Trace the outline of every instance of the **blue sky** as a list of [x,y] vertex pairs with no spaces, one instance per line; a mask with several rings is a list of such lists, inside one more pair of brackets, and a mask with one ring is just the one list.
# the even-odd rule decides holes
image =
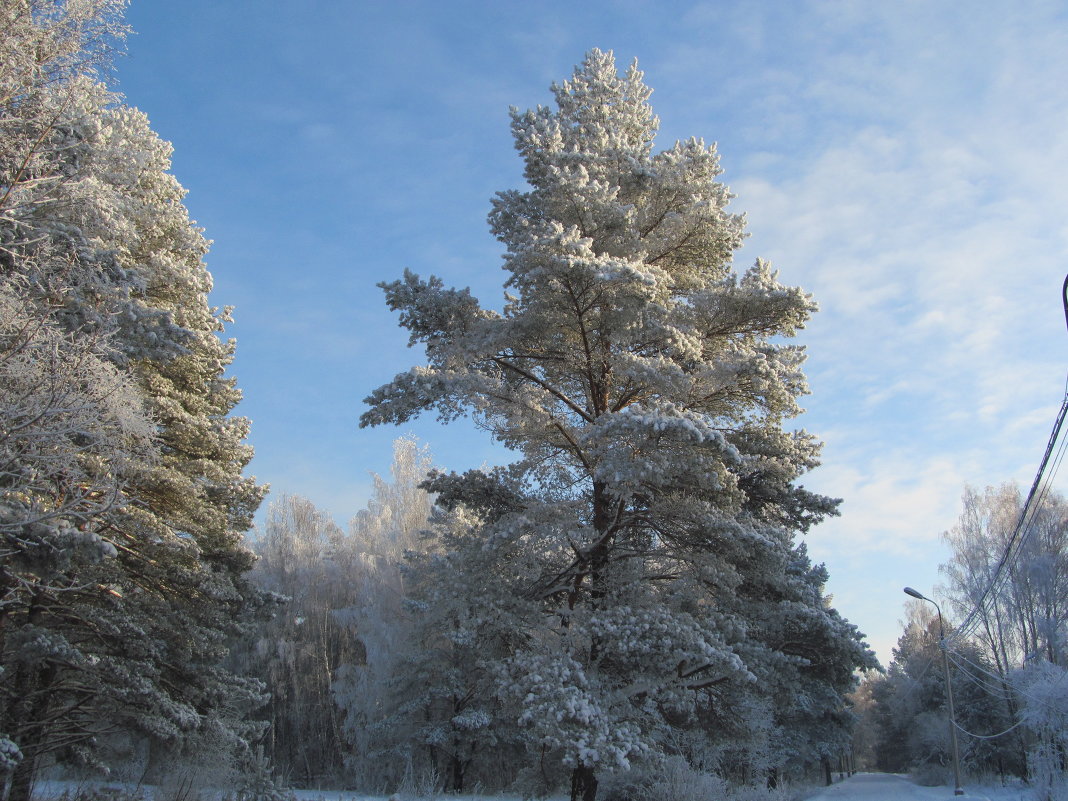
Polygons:
[[301,0],[134,0],[127,17],[136,32],[117,68],[118,86],[175,148],[174,172],[189,192],[186,205],[215,244],[209,256],[216,305],[236,305],[234,372],[246,396],[238,411],[253,419],[254,473],[277,493],[303,494],[343,523],[367,501],[370,471],[386,473],[395,436],[415,432],[445,468],[464,469],[503,458],[480,431],[427,419],[401,429],[358,430],[362,398],[417,359],[374,285],[411,269],[471,289],[490,306],[501,298],[500,250],[484,222],[493,192],[522,186],[521,165],[509,136],[507,108],[550,103],[549,83],[567,78],[589,48],[613,50],[621,68],[637,57],[661,121],[660,148],[692,135],[717,142],[736,210],[748,213],[750,237],[736,259],[740,268],[767,257],[785,281],[812,292],[822,309],[803,334],[812,391],[798,424],[825,439],[824,462],[804,483],[843,500],[842,514],[806,537],[812,557],[828,564],[835,605],[864,631],[885,662],[901,628],[905,584],[936,593],[942,533],[956,520],[962,486],[1031,481],[1062,397],[1068,341],[1060,295],[1068,254],[1068,16],[1059,2],[741,2],[573,2]]

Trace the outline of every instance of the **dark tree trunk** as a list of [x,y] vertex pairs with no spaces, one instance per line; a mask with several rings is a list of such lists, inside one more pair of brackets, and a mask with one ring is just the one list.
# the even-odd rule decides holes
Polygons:
[[454,755],[450,757],[451,791],[458,794],[463,792],[464,786],[464,777],[466,768],[469,763]]
[[825,784],[829,786],[833,784],[833,779],[830,760],[827,756],[821,758],[824,775]]
[[570,801],[595,801],[598,783],[593,768],[585,765],[579,765],[572,772]]
[[35,760],[27,757],[19,763],[12,774],[8,801],[30,801],[30,796],[32,789],[35,771]]
[[[54,663],[22,665],[16,670],[10,691],[14,701],[10,709],[6,710],[10,719],[3,721],[9,727],[8,732],[21,750],[23,757],[12,773],[10,788],[7,801],[29,801],[35,777],[38,759],[44,749],[49,732],[43,723],[50,703],[50,692],[57,678],[58,668]],[[44,593],[36,587],[27,612],[27,624],[37,625],[41,623],[44,612]]]
[[14,722],[24,724],[23,730],[19,732],[16,741],[24,756],[12,773],[10,792],[7,801],[29,801],[36,772],[38,758],[46,749],[48,730],[41,725],[32,725],[46,718],[49,704],[48,688],[52,686],[57,672],[54,666],[49,665],[34,675],[16,677],[15,691],[24,693],[16,705]]
[[[604,578],[610,550],[610,538],[608,533],[611,526],[610,499],[605,485],[600,482],[594,482],[593,491],[593,523],[596,540],[594,545],[587,554],[590,577],[590,603],[593,609],[601,608],[605,595]],[[595,664],[599,657],[600,645],[596,636],[591,642],[589,661]]]

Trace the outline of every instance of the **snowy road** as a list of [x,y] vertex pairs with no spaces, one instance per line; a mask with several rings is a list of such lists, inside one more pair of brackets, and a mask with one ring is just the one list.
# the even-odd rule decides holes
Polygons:
[[983,795],[974,795],[954,796],[952,787],[922,787],[912,783],[903,777],[891,774],[859,773],[826,789],[818,795],[809,798],[808,801],[944,801],[950,799],[958,799],[962,801],[974,801],[988,798]]

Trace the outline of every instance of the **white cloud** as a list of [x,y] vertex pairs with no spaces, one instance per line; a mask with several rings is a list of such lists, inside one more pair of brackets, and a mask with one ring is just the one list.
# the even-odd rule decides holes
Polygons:
[[[1040,458],[1063,388],[1065,333],[1059,298],[1067,248],[1063,212],[1068,202],[1068,93],[1048,73],[1068,74],[1068,53],[1063,34],[1042,34],[1042,14],[1030,24],[1018,16],[1003,30],[999,20],[971,20],[952,36],[922,18],[909,22],[904,11],[881,10],[877,22],[883,34],[865,54],[836,52],[807,66],[815,80],[805,88],[814,114],[798,130],[827,129],[828,141],[803,143],[808,158],[788,161],[761,153],[747,164],[755,172],[732,182],[755,235],[746,252],[772,258],[787,280],[813,292],[822,309],[802,339],[809,347],[813,394],[803,424],[828,439],[824,465],[808,483],[845,500],[842,518],[823,524],[809,538],[814,556],[841,564],[840,598],[848,595],[850,568],[878,555],[921,561],[939,547],[938,534],[954,522],[963,483],[988,484],[1014,478],[1028,485]],[[852,14],[827,21],[840,33],[852,26],[871,28],[871,14]],[[974,62],[978,51],[988,63],[970,79],[963,66]],[[822,119],[832,108],[838,119]]]
[[[811,488],[844,499],[840,517],[828,520],[819,526],[809,538],[814,554],[847,549],[855,553],[869,552],[913,556],[939,540],[940,534],[955,520],[961,490],[968,478],[968,471],[952,458],[939,456],[925,459],[914,453],[884,453],[873,459],[858,458],[829,461],[813,473],[810,482]],[[828,450],[830,459],[836,451],[832,442]]]

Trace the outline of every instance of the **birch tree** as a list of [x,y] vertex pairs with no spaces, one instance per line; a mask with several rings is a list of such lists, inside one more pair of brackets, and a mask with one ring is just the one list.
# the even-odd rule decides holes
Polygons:
[[341,734],[341,715],[334,702],[332,688],[338,666],[356,659],[357,636],[335,618],[338,610],[351,604],[360,579],[346,569],[344,531],[305,498],[284,495],[271,503],[263,531],[254,544],[259,560],[250,575],[257,586],[286,598],[277,616],[258,627],[243,661],[246,671],[264,681],[269,692],[267,754],[278,772],[299,786],[313,787],[339,782],[346,749]]
[[358,642],[358,656],[340,667],[333,687],[335,700],[344,717],[344,733],[349,749],[346,761],[348,768],[367,789],[395,788],[415,775],[434,774],[434,755],[426,752],[417,730],[425,720],[419,697],[426,689],[413,664],[413,656],[426,646],[421,630],[414,628],[411,612],[408,561],[428,547],[423,535],[429,524],[433,498],[422,486],[432,466],[429,452],[408,436],[394,441],[394,456],[389,477],[375,475],[368,505],[351,518],[346,539],[345,571],[350,585],[349,601],[333,613]]
[[[1064,732],[1057,730],[1058,706],[1048,700],[1064,693],[1063,669],[1068,656],[1068,506],[1059,493],[1039,493],[1023,521],[1023,496],[1015,483],[980,490],[965,487],[959,521],[943,538],[952,550],[952,558],[941,566],[951,603],[961,617],[978,608],[978,624],[968,641],[957,646],[977,650],[988,667],[987,683],[995,690],[990,706],[999,710],[1008,727],[1021,720],[1025,725],[996,740],[1003,753],[998,758],[1019,773],[1026,768],[1041,793],[1057,793],[1052,783],[1065,764]],[[987,590],[997,576],[995,589]]]
[[[1023,501],[1018,485],[1006,484],[981,491],[966,486],[962,498],[962,511],[957,524],[943,536],[954,555],[942,568],[953,605],[962,616],[983,601],[977,637],[1002,676],[1036,657],[1060,665],[1068,656],[1068,503],[1058,493],[1051,493],[1037,501],[1024,526],[1019,526]],[[1024,542],[1005,563],[1000,591],[983,595],[1015,537]]]
[[260,558],[250,575],[258,587],[286,597],[284,609],[273,619],[260,625],[243,660],[251,674],[263,679],[269,692],[269,754],[274,765],[292,781],[309,788],[342,781],[376,789],[401,781],[398,752],[415,750],[397,708],[411,701],[399,695],[398,682],[413,649],[419,646],[412,637],[404,573],[405,553],[419,549],[430,511],[430,497],[420,486],[430,468],[428,453],[408,437],[396,440],[390,477],[374,475],[371,499],[343,530],[305,498],[284,495],[270,505],[264,531],[254,546]]

